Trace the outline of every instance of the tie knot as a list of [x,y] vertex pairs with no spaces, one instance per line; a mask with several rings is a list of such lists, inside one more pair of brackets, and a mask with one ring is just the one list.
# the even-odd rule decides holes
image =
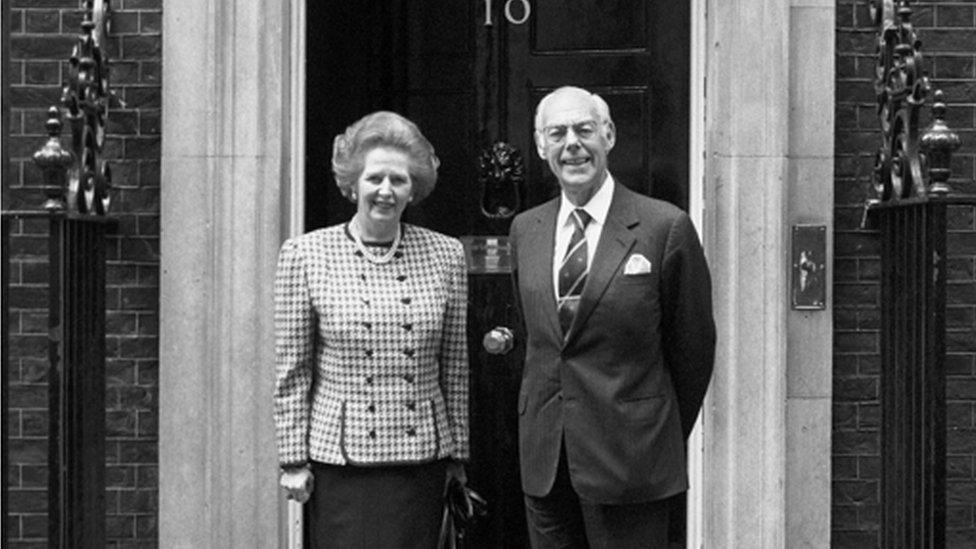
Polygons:
[[581,229],[585,229],[592,218],[585,210],[581,208],[576,208],[573,212],[572,216],[576,225]]

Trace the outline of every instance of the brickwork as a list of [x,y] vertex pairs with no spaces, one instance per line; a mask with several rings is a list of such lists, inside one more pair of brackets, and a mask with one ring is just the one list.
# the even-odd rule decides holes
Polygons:
[[48,452],[47,331],[48,268],[47,259],[47,223],[42,220],[16,220],[11,227],[11,239],[9,281],[9,347],[7,351],[10,362],[8,403],[9,466],[6,472],[9,492],[9,504],[6,535],[11,547],[46,547],[47,531],[47,466]]
[[[153,547],[157,546],[158,441],[158,333],[161,40],[162,0],[113,0],[112,30],[107,49],[111,63],[110,86],[121,101],[111,106],[104,155],[111,163],[114,184],[112,213],[119,221],[117,230],[108,239],[106,405],[107,452],[106,459],[106,530],[109,547]],[[46,225],[27,224],[12,240],[11,335],[10,357],[13,364],[9,399],[11,444],[9,470],[5,472],[10,488],[10,517],[5,525],[10,547],[46,547],[46,468],[47,452],[46,383],[46,266],[44,262]],[[10,99],[9,177],[4,179],[4,209],[37,209],[44,201],[41,176],[29,157],[43,142],[47,106],[58,103],[61,84],[67,76],[67,63],[81,20],[78,0],[10,0],[10,69],[3,72]]]
[[[876,233],[859,230],[863,202],[871,185],[874,152],[880,144],[880,131],[874,104],[875,28],[870,19],[867,0],[837,0],[836,32],[835,220],[832,507],[832,547],[877,547],[880,518],[880,368],[879,241]],[[976,544],[976,407],[976,211],[962,207],[951,212],[949,244],[948,325],[948,527],[949,546],[970,547]],[[912,2],[914,24],[919,33],[933,87],[944,89],[949,107],[947,123],[962,137],[962,146],[953,159],[953,187],[960,192],[975,193],[974,170],[976,163],[976,5],[970,2]],[[929,123],[927,112],[922,123]]]

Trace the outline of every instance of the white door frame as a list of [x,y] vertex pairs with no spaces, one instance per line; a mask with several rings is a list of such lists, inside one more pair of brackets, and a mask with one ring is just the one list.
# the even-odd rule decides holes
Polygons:
[[[306,0],[292,0],[291,5],[289,38],[291,127],[290,178],[283,197],[283,233],[286,238],[300,234],[304,231],[305,191],[306,98],[305,94],[306,18]],[[704,197],[705,157],[705,140],[706,0],[692,0],[690,25],[691,57],[690,83],[689,210],[692,220],[702,236],[706,208]],[[688,440],[688,463],[690,486],[688,497],[687,532],[687,548],[702,547],[703,515],[703,455],[704,448],[702,415]],[[282,502],[281,506],[284,523],[282,546],[294,549],[301,547],[300,534],[302,526],[301,506]]]

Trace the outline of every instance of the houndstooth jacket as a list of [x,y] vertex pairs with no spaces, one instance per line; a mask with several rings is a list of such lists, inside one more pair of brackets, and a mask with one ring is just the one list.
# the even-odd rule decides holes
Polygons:
[[469,458],[468,397],[469,370],[466,335],[467,279],[462,246],[456,239],[416,226],[403,224],[401,246],[390,263],[374,264],[362,256],[343,224],[325,228],[286,241],[281,248],[275,285],[276,369],[274,412],[280,466],[285,467],[305,464],[310,460],[332,464],[379,465],[418,463],[448,457],[464,460]]

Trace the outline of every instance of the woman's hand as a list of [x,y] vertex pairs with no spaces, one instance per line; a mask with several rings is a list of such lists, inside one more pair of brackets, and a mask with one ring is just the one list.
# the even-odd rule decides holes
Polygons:
[[466,485],[467,479],[465,469],[462,463],[452,460],[447,463],[446,474],[446,481],[448,482],[453,478],[457,478],[461,485]]
[[314,488],[314,477],[311,471],[305,466],[300,468],[293,468],[284,470],[281,475],[279,482],[280,486],[284,488],[288,499],[293,499],[300,503],[305,503],[309,498]]

